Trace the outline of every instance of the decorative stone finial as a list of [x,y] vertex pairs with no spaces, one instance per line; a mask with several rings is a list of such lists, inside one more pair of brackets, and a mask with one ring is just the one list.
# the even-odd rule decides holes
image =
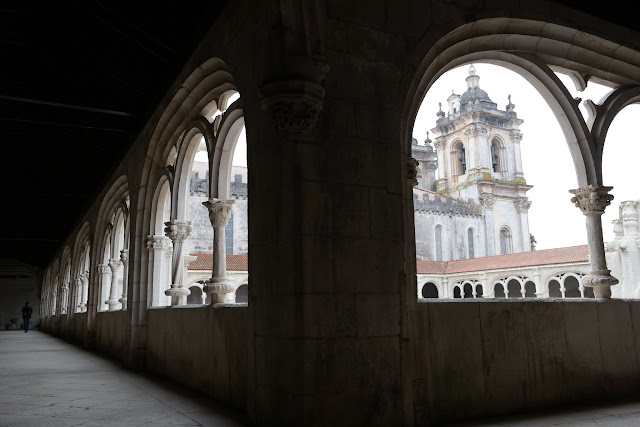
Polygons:
[[476,74],[476,70],[473,64],[469,67],[468,73],[470,74],[468,75],[474,75]]
[[515,106],[511,101],[511,95],[508,95],[508,103],[505,110],[509,112],[514,110]]
[[437,116],[440,117],[444,117],[445,115],[444,111],[443,113],[441,106],[442,108],[442,104],[441,102],[437,103],[439,104],[439,111],[437,112]]

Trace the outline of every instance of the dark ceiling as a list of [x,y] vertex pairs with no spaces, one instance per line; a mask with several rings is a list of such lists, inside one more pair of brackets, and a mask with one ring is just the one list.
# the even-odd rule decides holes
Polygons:
[[0,131],[1,166],[0,174],[0,258],[14,258],[43,268],[89,206],[90,201],[104,184],[188,58],[211,25],[225,2],[211,0],[206,2],[181,1],[175,2],[132,1],[124,3],[94,1],[72,2],[73,6],[63,7],[61,2],[4,2],[0,8]]

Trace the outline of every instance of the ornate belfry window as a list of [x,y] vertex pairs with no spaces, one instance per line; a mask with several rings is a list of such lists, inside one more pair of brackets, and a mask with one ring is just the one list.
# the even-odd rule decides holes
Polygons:
[[504,255],[505,254],[511,254],[513,250],[512,247],[512,237],[510,232],[508,228],[504,227],[500,230],[499,236],[500,242],[500,254]]
[[504,170],[502,165],[503,157],[503,149],[500,144],[498,140],[494,139],[491,144],[491,158],[492,170],[495,172],[503,172]]
[[436,261],[442,261],[443,259],[442,242],[442,226],[438,224],[435,228],[435,240],[436,252],[435,250]]
[[468,255],[469,259],[471,259],[475,257],[474,244],[474,232],[473,228],[469,228],[468,231]]
[[451,170],[453,176],[464,175],[466,172],[466,167],[467,163],[466,158],[466,152],[464,146],[462,142],[459,141],[453,144],[451,152],[451,164],[452,172]]

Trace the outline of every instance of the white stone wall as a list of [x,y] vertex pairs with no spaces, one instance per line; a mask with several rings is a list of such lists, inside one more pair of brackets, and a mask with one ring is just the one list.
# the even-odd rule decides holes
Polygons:
[[418,260],[436,260],[435,229],[438,224],[442,226],[442,261],[465,259],[469,258],[467,231],[470,227],[474,229],[474,258],[486,256],[485,243],[486,236],[483,218],[478,216],[449,214],[429,211],[416,211],[414,215],[416,240],[416,255]]

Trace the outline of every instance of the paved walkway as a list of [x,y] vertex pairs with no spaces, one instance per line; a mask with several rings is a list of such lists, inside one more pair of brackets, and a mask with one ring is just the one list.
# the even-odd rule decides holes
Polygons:
[[[242,415],[221,407],[211,400],[175,384],[161,380],[149,375],[137,373],[124,369],[114,361],[99,356],[38,331],[0,331],[0,426],[139,426],[143,425],[208,426],[244,426]],[[577,407],[475,421],[456,425],[473,426],[640,426],[640,397],[606,405]]]
[[242,416],[220,407],[211,400],[204,398],[200,394],[151,376],[126,370],[113,361],[84,350],[38,331],[0,331],[0,426],[139,426],[143,425],[228,426],[244,426]]
[[621,427],[640,427],[640,396],[630,399],[625,399],[615,403],[594,404],[579,406],[570,406],[565,408],[541,411],[533,413],[499,417],[458,424],[450,424],[454,426],[467,427],[473,426],[536,427],[545,426],[574,427],[593,427],[598,426]]

